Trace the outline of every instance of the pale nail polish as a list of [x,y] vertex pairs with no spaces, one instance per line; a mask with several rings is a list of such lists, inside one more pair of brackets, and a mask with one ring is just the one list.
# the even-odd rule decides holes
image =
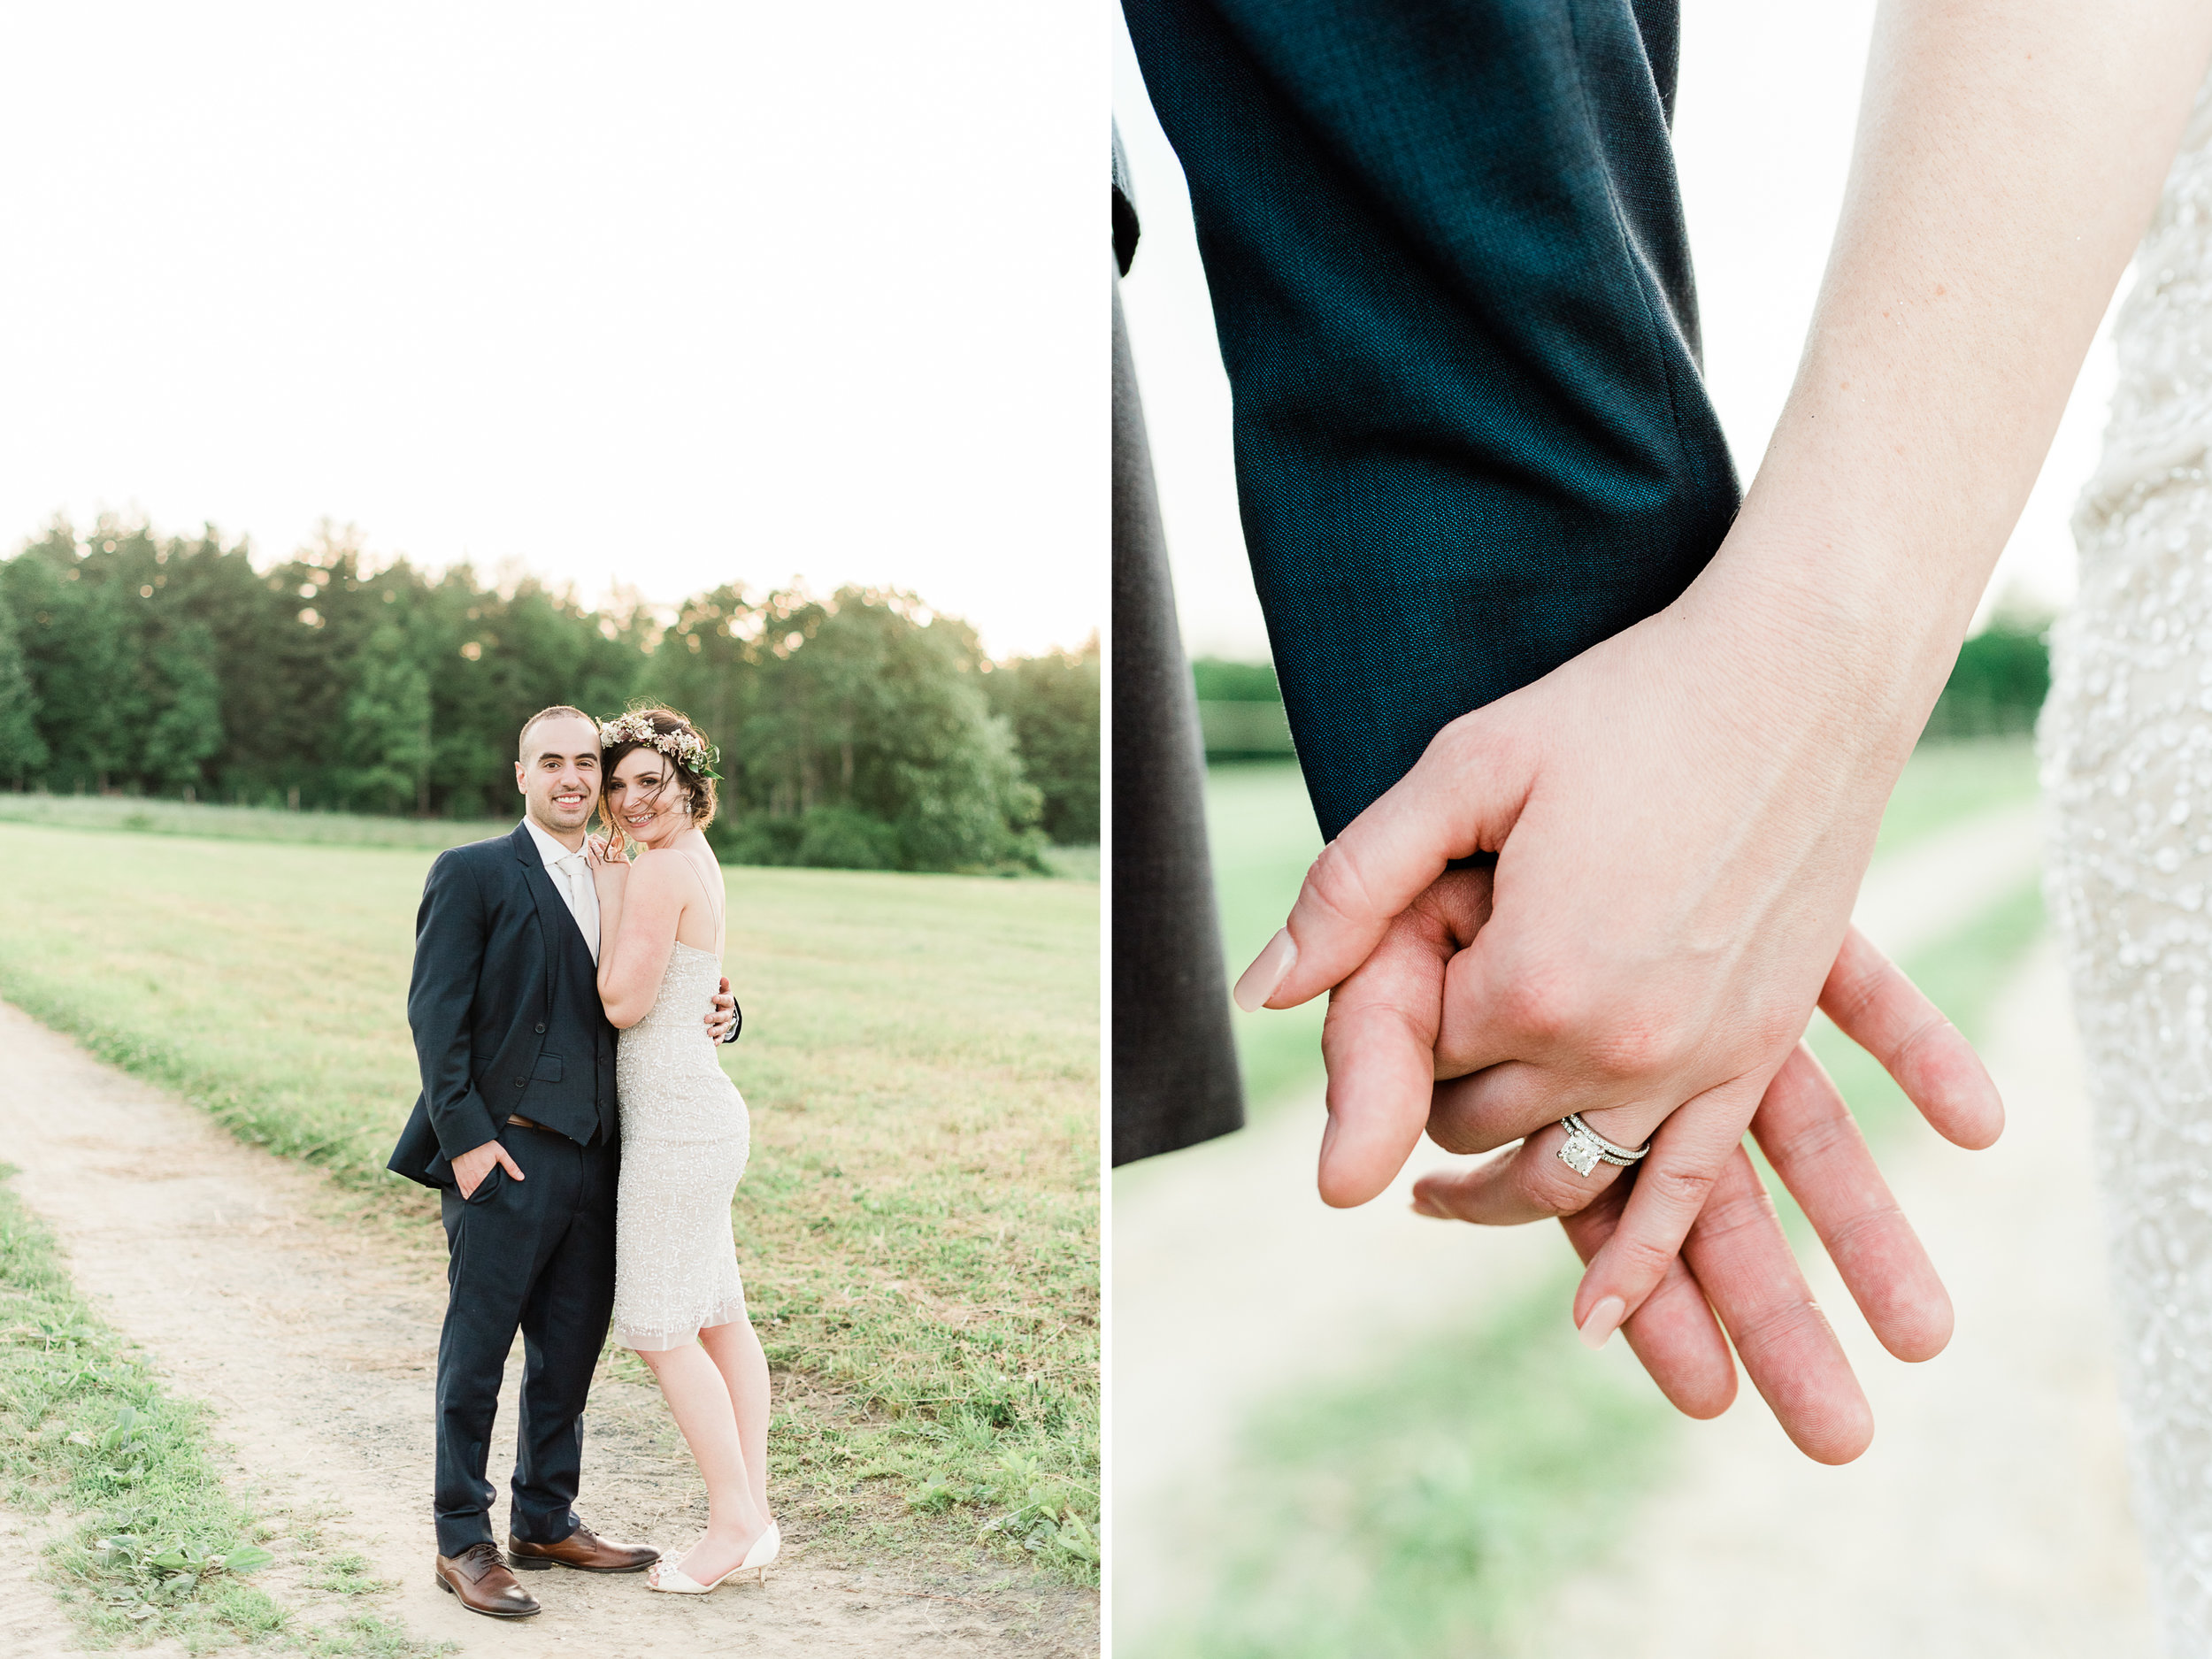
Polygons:
[[1233,993],[1233,1000],[1243,1011],[1253,1012],[1264,1006],[1295,965],[1298,947],[1286,927],[1279,931],[1238,980]]
[[1594,1350],[1601,1348],[1624,1320],[1626,1311],[1624,1301],[1619,1297],[1609,1295],[1599,1300],[1578,1328],[1580,1339],[1586,1346]]
[[1446,1212],[1434,1205],[1432,1202],[1424,1196],[1417,1194],[1411,1201],[1410,1208],[1415,1214],[1429,1218],[1441,1219],[1448,1218]]

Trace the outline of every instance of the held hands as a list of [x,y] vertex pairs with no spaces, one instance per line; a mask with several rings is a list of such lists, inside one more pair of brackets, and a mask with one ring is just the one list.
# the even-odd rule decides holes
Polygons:
[[520,1181],[526,1179],[503,1144],[495,1138],[449,1161],[458,1189],[464,1200],[468,1199],[495,1164],[503,1167],[511,1179]]
[[[1832,1087],[1797,1042],[1816,1001],[1889,1069],[1939,1131],[1962,1146],[1990,1145],[2001,1127],[2001,1106],[1972,1050],[1909,983],[1848,926],[1848,912],[1902,749],[1866,737],[1888,725],[1863,704],[1847,654],[1819,670],[1772,659],[1777,629],[1730,631],[1710,597],[1693,621],[1686,600],[1444,730],[1415,768],[1333,841],[1312,867],[1286,926],[1238,984],[1240,1004],[1288,1007],[1333,987],[1323,1045],[1331,1079],[1319,1187],[1331,1204],[1364,1203],[1387,1186],[1424,1132],[1455,1153],[1524,1144],[1466,1174],[1422,1182],[1417,1208],[1494,1225],[1560,1215],[1589,1266],[1574,1313],[1594,1344],[1619,1325],[1671,1398],[1695,1416],[1724,1409],[1735,1382],[1713,1315],[1729,1326],[1748,1371],[1803,1450],[1826,1462],[1856,1456],[1870,1430],[1863,1398],[1806,1289],[1740,1142],[1750,1126],[1819,1229],[1878,1333],[1901,1357],[1928,1357],[1948,1339],[1950,1307]],[[1578,1110],[1606,1139],[1653,1149],[1630,1184],[1608,1165],[1580,1178],[1556,1157],[1560,1118]],[[1446,871],[1447,862],[1494,850],[1496,871]]]

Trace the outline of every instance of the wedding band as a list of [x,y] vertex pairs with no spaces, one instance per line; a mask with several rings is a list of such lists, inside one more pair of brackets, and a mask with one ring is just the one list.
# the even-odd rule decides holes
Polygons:
[[1632,1149],[1622,1147],[1594,1133],[1577,1113],[1570,1113],[1559,1121],[1568,1135],[1555,1155],[1578,1175],[1587,1177],[1600,1162],[1625,1168],[1646,1156],[1650,1149],[1648,1141],[1644,1148]]

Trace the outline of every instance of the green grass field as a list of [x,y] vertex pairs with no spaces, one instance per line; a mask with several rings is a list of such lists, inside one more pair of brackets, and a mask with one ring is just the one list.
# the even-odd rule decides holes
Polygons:
[[[1098,1279],[1098,887],[1087,882],[732,868],[726,964],[747,1014],[744,1038],[723,1056],[754,1114],[754,1152],[733,1216],[754,1316],[785,1386],[772,1446],[784,1502],[829,1531],[898,1548],[918,1540],[1044,1563],[1056,1574],[1086,1579],[1096,1572]],[[418,1087],[403,1008],[415,909],[430,853],[419,849],[314,846],[0,825],[0,853],[20,874],[0,898],[0,995],[104,1056],[206,1108],[244,1139],[324,1167],[365,1206],[419,1225],[433,1212],[426,1192],[380,1170]]]
[[[1227,972],[1233,979],[1281,926],[1311,861],[1322,849],[1319,834],[1294,761],[1216,764],[1207,774],[1207,815]],[[2031,800],[2037,787],[2032,744],[2024,737],[1926,744],[1910,758],[1886,813],[1878,842],[1878,856],[1974,811]],[[1318,1045],[1325,998],[1299,1008],[1233,1018],[1249,1109],[1263,1112],[1286,1099],[1317,1090],[1323,1079]]]
[[[210,839],[439,849],[506,831],[513,820],[449,820],[321,811],[296,811],[118,795],[57,795],[0,792],[0,823],[18,823],[70,831],[100,830]],[[1098,881],[1101,849],[1081,845],[1046,847],[1043,856],[1052,877]]]

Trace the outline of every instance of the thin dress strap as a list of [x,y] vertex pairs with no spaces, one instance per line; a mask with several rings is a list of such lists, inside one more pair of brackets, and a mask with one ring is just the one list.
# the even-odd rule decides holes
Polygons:
[[726,928],[723,904],[717,902],[712,884],[708,883],[689,856],[689,849],[681,849],[684,861],[702,887],[703,892],[708,898],[710,912],[716,916],[718,941],[715,955],[719,956],[726,942]]

